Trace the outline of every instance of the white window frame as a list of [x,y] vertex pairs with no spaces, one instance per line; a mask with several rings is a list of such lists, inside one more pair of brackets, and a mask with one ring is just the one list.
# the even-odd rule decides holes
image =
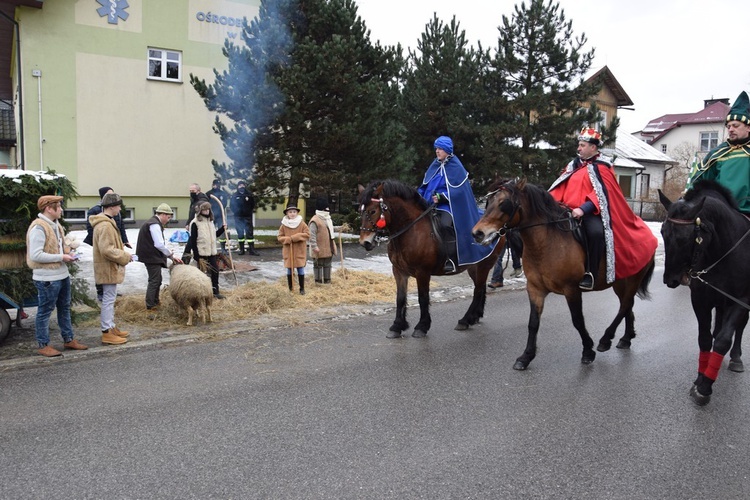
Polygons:
[[663,143],[662,145],[661,143],[661,151],[662,153],[667,154],[667,144]]
[[[719,142],[719,133],[716,131],[709,131],[705,132],[700,132],[699,137],[700,151],[707,152],[711,150],[717,146]],[[708,143],[708,147],[704,149],[704,141]]]
[[[151,47],[147,47],[147,79],[154,80],[174,82],[182,83],[182,52],[174,50]],[[170,64],[177,64],[177,77],[172,77],[167,76],[167,69]],[[160,65],[159,75],[152,75],[152,63],[157,61]]]

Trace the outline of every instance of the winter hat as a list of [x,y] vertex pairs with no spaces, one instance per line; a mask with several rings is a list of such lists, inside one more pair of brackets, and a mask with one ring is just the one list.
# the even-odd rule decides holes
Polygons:
[[162,203],[156,208],[155,213],[158,214],[164,214],[173,215],[173,211],[169,205],[165,203]]
[[590,128],[584,127],[581,131],[578,137],[578,141],[587,142],[593,144],[598,147],[602,145],[602,137],[601,133],[594,129]]
[[747,125],[750,125],[750,101],[747,94],[744,90],[735,101],[726,118],[727,123],[734,120],[739,121]]
[[98,191],[99,193],[100,199],[102,199],[108,191],[113,190],[113,188],[106,186],[105,187],[101,187]]
[[319,211],[330,211],[328,201],[324,198],[318,198],[316,201],[315,209]]
[[113,193],[109,193],[104,195],[102,199],[101,206],[104,208],[112,207],[113,206],[122,205],[122,200],[119,194]]
[[63,196],[45,195],[39,198],[37,204],[39,211],[43,211],[45,207],[54,203],[60,202],[63,200]]
[[286,215],[288,210],[295,210],[299,212],[299,208],[292,204],[290,204],[284,209],[283,213]]
[[446,136],[440,136],[435,140],[434,145],[435,148],[439,148],[445,151],[446,153],[451,154],[453,153],[453,144],[451,138]]
[[242,180],[240,180],[237,185],[239,189],[239,187],[244,187],[246,186],[246,182]]
[[208,202],[203,202],[201,203],[196,205],[194,209],[196,213],[200,213],[201,211],[206,210],[206,209],[211,210],[211,204]]

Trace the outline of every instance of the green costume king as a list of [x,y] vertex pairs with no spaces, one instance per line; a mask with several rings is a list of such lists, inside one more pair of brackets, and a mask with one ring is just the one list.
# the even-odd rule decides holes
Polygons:
[[688,190],[697,180],[704,179],[713,180],[728,188],[735,198],[742,213],[750,215],[750,101],[747,93],[743,91],[732,106],[726,119],[726,125],[728,139],[709,152],[703,160],[697,170],[692,174],[688,184]]

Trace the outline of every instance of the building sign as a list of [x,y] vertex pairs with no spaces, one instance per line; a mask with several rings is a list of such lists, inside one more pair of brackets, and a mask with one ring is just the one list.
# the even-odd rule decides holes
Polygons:
[[96,0],[102,6],[97,9],[98,14],[102,17],[107,16],[109,24],[118,24],[118,17],[124,21],[126,21],[129,15],[125,10],[129,7],[128,0]]

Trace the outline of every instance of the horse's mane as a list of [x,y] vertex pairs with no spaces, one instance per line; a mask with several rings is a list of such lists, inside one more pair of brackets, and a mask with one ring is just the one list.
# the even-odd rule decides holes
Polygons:
[[424,210],[429,206],[426,201],[414,188],[394,179],[388,179],[386,180],[377,180],[370,183],[360,195],[359,200],[360,204],[366,204],[370,199],[375,197],[374,193],[377,188],[382,185],[382,197],[386,198],[390,198],[394,197],[402,199],[406,201],[415,203]]
[[[526,182],[523,188],[525,194],[529,205],[529,215],[536,215],[550,221],[560,219],[568,209],[552,197],[546,189],[539,185]],[[518,182],[514,180],[507,180],[503,179],[494,182],[489,189],[492,191],[502,188],[506,189],[510,192],[513,199],[518,200]]]
[[689,191],[688,190],[683,199],[687,202],[692,202],[701,198],[702,197],[708,197],[717,198],[722,201],[723,201],[731,208],[736,211],[740,211],[736,200],[728,189],[714,180],[707,180],[703,179],[696,182]]

